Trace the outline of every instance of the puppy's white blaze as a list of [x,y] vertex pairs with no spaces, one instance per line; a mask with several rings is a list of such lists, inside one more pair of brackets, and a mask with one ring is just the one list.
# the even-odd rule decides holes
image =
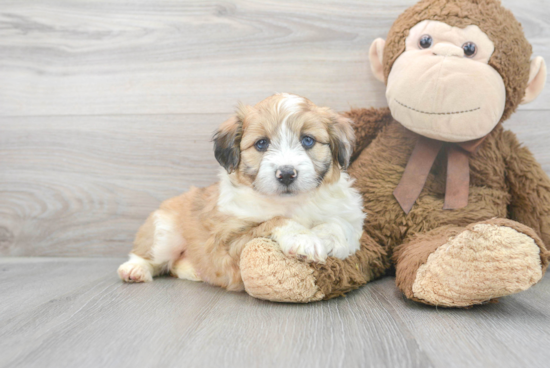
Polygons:
[[279,94],[284,97],[279,101],[277,108],[280,113],[294,114],[299,112],[302,110],[301,105],[305,102],[304,98],[296,95],[284,93]]
[[224,170],[220,170],[220,192],[218,200],[218,209],[224,213],[257,222],[263,222],[277,216],[282,216],[297,222],[309,230],[321,224],[332,223],[339,226],[346,239],[346,249],[339,249],[335,257],[344,258],[356,252],[360,246],[359,241],[363,231],[363,223],[366,216],[363,212],[362,197],[352,186],[353,182],[347,173],[342,173],[338,182],[321,186],[315,190],[288,197],[273,195],[265,195],[232,179],[233,174],[229,174]]
[[293,166],[296,170],[298,174],[297,178],[290,188],[294,194],[315,189],[318,184],[317,175],[314,164],[300,143],[299,137],[287,127],[286,123],[283,123],[280,128],[279,133],[273,140],[270,147],[263,157],[259,170],[254,183],[254,187],[259,191],[267,195],[271,195],[281,193],[287,190],[278,181],[275,175],[276,170],[280,167],[286,165]]

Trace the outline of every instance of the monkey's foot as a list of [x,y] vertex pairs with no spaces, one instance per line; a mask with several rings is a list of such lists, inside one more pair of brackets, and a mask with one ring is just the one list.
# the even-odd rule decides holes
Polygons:
[[[532,230],[522,225],[509,220],[499,220],[495,219],[472,225],[450,238],[429,255],[426,262],[418,268],[411,291],[414,299],[434,305],[452,307],[465,307],[484,303],[493,299],[526,290],[542,278],[544,268],[541,262],[542,253],[546,254],[546,250],[538,245],[543,243],[533,234],[537,239],[528,235]],[[531,231],[521,231],[526,229]]]
[[293,257],[286,257],[281,251],[277,243],[265,238],[258,238],[249,242],[242,253],[240,262],[241,274],[247,293],[256,298],[278,302],[306,303],[323,299],[324,295],[316,284],[316,280],[313,274],[313,270],[308,263],[303,262]]

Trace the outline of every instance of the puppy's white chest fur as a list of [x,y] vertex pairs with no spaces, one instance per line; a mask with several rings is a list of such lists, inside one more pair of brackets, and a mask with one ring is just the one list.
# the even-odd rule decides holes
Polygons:
[[[286,197],[278,196],[268,197],[247,186],[238,183],[223,170],[220,175],[220,189],[218,201],[218,210],[223,213],[255,222],[263,222],[278,216],[284,217],[295,222],[274,232],[275,239],[280,234],[279,238],[297,233],[303,236],[305,229],[312,230],[311,235],[324,239],[328,254],[340,258],[345,258],[359,249],[359,243],[362,233],[363,223],[366,216],[363,212],[362,197],[352,186],[353,182],[347,173],[341,173],[340,178],[336,183],[323,185],[316,190],[299,195]],[[285,239],[277,239],[282,243]],[[284,244],[280,244],[285,252]]]

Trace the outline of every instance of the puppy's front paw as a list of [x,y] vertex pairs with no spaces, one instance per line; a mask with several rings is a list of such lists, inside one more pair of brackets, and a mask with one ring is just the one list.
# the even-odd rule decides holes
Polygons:
[[284,254],[288,256],[292,256],[309,261],[324,262],[327,257],[327,252],[321,240],[312,233],[309,229],[294,221],[288,220],[286,224],[283,226],[275,228],[272,233],[272,237],[279,245]]
[[134,282],[149,282],[153,280],[151,273],[147,266],[143,264],[134,263],[130,262],[126,262],[118,268],[118,274],[121,279],[125,282],[133,283]]
[[326,261],[327,253],[321,240],[312,234],[290,234],[282,237],[279,242],[281,248],[284,253],[289,256],[292,256],[307,260],[307,261],[322,262]]
[[328,255],[334,257],[338,258],[343,259],[347,258],[350,254],[349,246],[344,233],[341,227],[335,224],[329,223],[324,223],[313,228],[312,232],[315,236],[319,238],[323,245]]

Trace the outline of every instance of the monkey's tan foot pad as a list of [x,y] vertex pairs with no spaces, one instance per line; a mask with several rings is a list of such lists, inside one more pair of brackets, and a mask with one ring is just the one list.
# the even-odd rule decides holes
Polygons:
[[468,228],[449,240],[428,257],[428,261],[418,269],[412,289],[414,297],[425,301],[430,304],[449,307],[465,307],[483,303],[492,299],[516,293],[527,289],[541,279],[543,274],[541,263],[540,249],[533,238],[510,227],[486,223],[479,223]]
[[287,257],[280,250],[277,243],[265,238],[259,238],[251,241],[247,244],[241,255],[240,267],[245,289],[248,294],[256,298],[277,302],[304,303],[322,300],[324,295],[319,289],[313,274],[314,270],[306,263],[293,258]]

